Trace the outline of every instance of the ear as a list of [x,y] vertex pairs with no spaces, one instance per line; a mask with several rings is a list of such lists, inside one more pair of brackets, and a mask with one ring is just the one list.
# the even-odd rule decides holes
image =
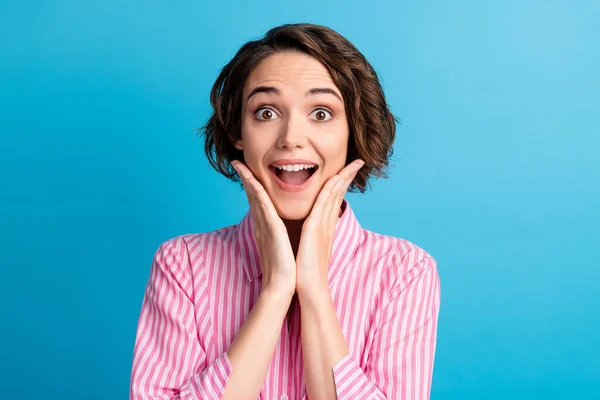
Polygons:
[[239,150],[243,150],[243,144],[241,139],[234,141],[233,145],[234,145],[235,148]]

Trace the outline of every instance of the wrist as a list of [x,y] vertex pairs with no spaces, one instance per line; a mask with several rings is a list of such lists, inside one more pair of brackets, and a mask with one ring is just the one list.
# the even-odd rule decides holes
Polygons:
[[277,301],[282,301],[291,300],[295,292],[295,288],[288,287],[279,285],[271,285],[267,284],[262,286],[261,290],[259,295],[262,297],[266,297],[271,298]]
[[330,290],[329,283],[327,277],[320,278],[298,279],[296,286],[296,291],[298,295],[314,297],[326,296],[330,296],[331,291]]
[[331,292],[329,286],[319,285],[308,285],[304,287],[297,287],[298,298],[300,303],[309,306],[317,304],[322,304],[325,302],[332,302]]

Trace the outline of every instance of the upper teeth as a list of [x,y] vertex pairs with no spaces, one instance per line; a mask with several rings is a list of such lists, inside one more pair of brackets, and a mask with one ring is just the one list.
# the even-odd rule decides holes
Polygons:
[[313,165],[303,164],[296,164],[292,165],[288,165],[274,166],[277,168],[281,170],[292,171],[298,171],[303,169],[307,169],[315,167],[317,165],[311,164]]

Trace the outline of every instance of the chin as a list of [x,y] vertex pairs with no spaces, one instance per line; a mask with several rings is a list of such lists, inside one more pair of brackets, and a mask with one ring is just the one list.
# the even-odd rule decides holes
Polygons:
[[275,201],[274,204],[278,214],[282,219],[287,220],[304,220],[309,216],[313,206],[314,201],[309,201],[309,199],[296,199],[294,200],[283,200]]

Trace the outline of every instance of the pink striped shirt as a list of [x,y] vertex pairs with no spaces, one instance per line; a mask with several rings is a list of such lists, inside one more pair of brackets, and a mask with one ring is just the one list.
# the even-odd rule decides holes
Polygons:
[[[154,257],[138,323],[131,376],[130,399],[220,399],[232,368],[226,352],[258,297],[261,287],[261,268],[253,235],[251,215],[249,211],[240,223],[208,233],[183,235],[161,243]],[[383,399],[420,400],[429,398],[436,343],[437,324],[440,300],[440,285],[436,262],[428,253],[409,241],[379,234],[363,229],[359,224],[348,202],[344,200],[344,210],[336,228],[328,277],[333,301],[350,353],[338,362],[332,371],[338,399]],[[288,332],[287,320],[282,323],[281,334],[258,399],[306,399],[306,388],[304,383],[299,303],[295,303]]]

